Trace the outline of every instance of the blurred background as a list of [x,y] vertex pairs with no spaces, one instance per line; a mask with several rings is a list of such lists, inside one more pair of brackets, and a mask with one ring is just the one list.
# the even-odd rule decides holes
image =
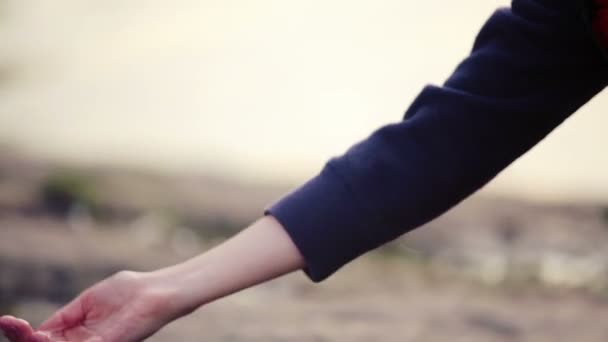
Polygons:
[[[200,253],[242,229],[261,214],[264,207],[317,172],[328,158],[337,155],[382,125],[398,120],[425,84],[442,82],[470,49],[476,33],[490,14],[507,0],[420,1],[272,0],[93,1],[89,0],[0,0],[0,151],[0,314],[13,313],[37,323],[89,285],[121,269],[151,270]],[[212,304],[163,330],[153,341],[606,341],[608,331],[604,319],[608,313],[608,157],[607,115],[608,97],[598,97],[497,178],[489,186],[438,220],[360,259],[319,286],[296,273]]]

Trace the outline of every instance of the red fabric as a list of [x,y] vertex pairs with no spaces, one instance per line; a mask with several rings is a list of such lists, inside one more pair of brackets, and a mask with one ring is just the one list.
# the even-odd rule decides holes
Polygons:
[[593,28],[597,35],[601,43],[604,47],[608,47],[608,0],[595,0],[596,5],[599,7],[593,19]]

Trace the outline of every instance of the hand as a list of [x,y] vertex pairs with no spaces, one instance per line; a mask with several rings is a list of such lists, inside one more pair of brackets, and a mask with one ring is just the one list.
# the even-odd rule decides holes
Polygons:
[[26,321],[10,316],[0,317],[0,328],[11,342],[122,342],[141,341],[150,336],[178,315],[173,306],[169,288],[164,286],[143,274],[131,272],[122,272],[103,281],[87,290],[72,302],[60,310],[40,326],[39,330],[35,331]]

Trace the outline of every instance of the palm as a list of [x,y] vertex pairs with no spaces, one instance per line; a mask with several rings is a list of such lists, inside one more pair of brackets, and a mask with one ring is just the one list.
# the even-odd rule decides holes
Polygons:
[[162,312],[166,307],[160,297],[155,300],[149,295],[143,295],[142,288],[135,278],[122,274],[102,282],[88,290],[41,325],[40,329],[36,332],[25,322],[12,317],[3,317],[0,321],[0,326],[7,334],[11,342],[33,341],[38,342],[116,342],[141,341],[152,334],[163,324],[161,320]]

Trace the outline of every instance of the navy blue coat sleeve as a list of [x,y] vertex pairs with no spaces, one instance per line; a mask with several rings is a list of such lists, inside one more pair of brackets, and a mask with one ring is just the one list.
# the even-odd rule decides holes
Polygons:
[[587,28],[574,0],[515,0],[510,9],[502,9],[493,14],[479,33],[470,56],[463,61],[443,86],[429,86],[424,89],[406,113],[403,121],[383,127],[342,155],[329,161],[320,174],[270,207],[266,213],[275,217],[284,227],[304,257],[307,265],[305,270],[312,280],[321,281],[351,260],[437,217],[477,190],[543,138],[570,115],[605,87],[608,76],[607,65]]

